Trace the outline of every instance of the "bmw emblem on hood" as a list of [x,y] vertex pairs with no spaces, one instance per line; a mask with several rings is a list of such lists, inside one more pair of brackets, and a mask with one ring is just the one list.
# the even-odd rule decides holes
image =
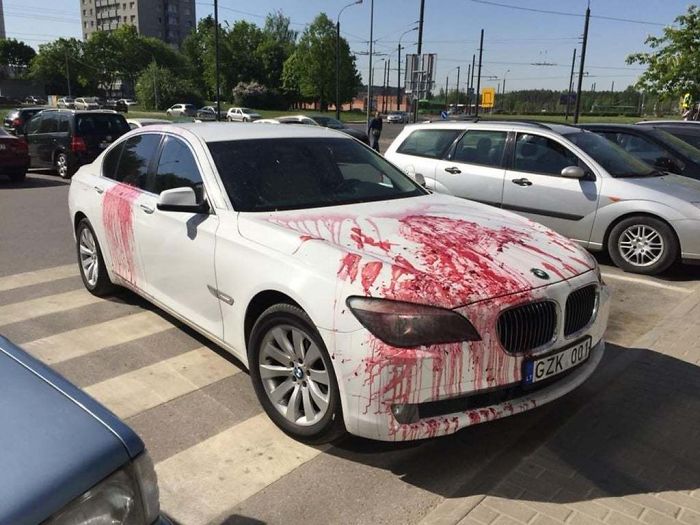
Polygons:
[[531,272],[537,277],[544,280],[548,280],[550,277],[548,273],[538,268],[531,268]]

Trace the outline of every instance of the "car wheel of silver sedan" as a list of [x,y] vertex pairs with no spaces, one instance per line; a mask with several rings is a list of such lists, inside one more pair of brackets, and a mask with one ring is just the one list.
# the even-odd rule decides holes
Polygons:
[[269,417],[284,431],[296,438],[311,443],[321,443],[331,441],[343,434],[344,430],[338,388],[331,360],[320,336],[307,315],[298,307],[287,304],[278,304],[267,309],[256,322],[251,333],[249,347],[249,361],[250,373],[257,396]]
[[77,253],[81,277],[86,288],[93,294],[97,296],[104,296],[113,292],[115,288],[110,279],[107,273],[99,244],[92,228],[88,220],[85,218],[78,223],[76,230],[76,241]]
[[678,259],[679,249],[679,244],[675,234],[669,225],[658,219],[646,216],[638,216],[625,219],[618,223],[610,232],[608,243],[608,249],[615,264],[626,271],[651,275],[665,271]]

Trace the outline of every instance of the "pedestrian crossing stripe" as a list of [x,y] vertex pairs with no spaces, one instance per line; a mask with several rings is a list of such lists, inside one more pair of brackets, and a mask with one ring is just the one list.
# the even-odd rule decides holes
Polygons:
[[6,305],[0,306],[0,327],[14,323],[25,321],[35,318],[85,306],[97,303],[104,300],[91,294],[83,289],[78,289],[73,291],[52,295]]
[[2,292],[18,288],[51,282],[57,280],[77,276],[79,275],[77,264],[71,264],[17,274],[4,277],[0,277],[0,292]]

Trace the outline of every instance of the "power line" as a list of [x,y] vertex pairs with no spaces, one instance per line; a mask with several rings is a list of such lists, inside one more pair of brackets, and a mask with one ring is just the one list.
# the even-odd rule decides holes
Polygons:
[[[510,4],[506,4],[489,0],[470,0],[471,2],[476,3],[524,11],[531,12],[564,16],[576,17],[583,18],[585,15],[577,13],[549,10],[534,8],[519,6]],[[622,22],[656,26],[660,26],[662,27],[666,25],[661,23],[631,19],[622,18],[599,15],[591,15],[591,18]]]

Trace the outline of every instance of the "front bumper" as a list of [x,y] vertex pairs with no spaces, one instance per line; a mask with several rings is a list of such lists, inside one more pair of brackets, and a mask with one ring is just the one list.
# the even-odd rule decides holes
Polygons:
[[[392,348],[375,339],[364,329],[349,333],[320,330],[333,358],[340,391],[346,428],[350,433],[373,439],[388,441],[414,440],[449,434],[467,426],[504,417],[528,410],[563,396],[577,387],[591,375],[601,360],[605,346],[603,339],[609,313],[609,291],[604,285],[599,286],[598,303],[595,318],[586,328],[570,337],[563,337],[563,326],[559,326],[557,340],[529,355],[511,355],[502,350],[495,331],[495,323],[501,311],[514,304],[546,298],[564,305],[570,291],[592,282],[590,273],[534,291],[476,304],[460,309],[475,326],[482,336],[483,341],[409,349]],[[537,389],[517,390],[521,384],[523,361],[565,348],[583,337],[590,337],[594,346],[586,362]],[[417,407],[420,416],[405,424],[402,415],[394,412],[410,406]],[[441,410],[434,411],[435,415],[420,407],[440,405]],[[498,391],[507,391],[516,395],[499,396]],[[466,398],[480,399],[477,403],[465,402]],[[444,407],[452,407],[453,412],[445,412]]]

